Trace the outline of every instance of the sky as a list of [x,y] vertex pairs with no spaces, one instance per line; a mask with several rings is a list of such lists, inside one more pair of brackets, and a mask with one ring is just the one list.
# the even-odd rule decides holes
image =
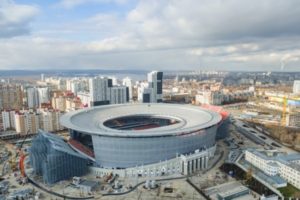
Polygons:
[[260,71],[300,71],[300,0],[167,0],[0,0],[0,70],[12,70],[17,69],[34,70],[51,69],[55,70],[66,69],[100,69],[119,70],[123,69],[142,70],[207,70]]

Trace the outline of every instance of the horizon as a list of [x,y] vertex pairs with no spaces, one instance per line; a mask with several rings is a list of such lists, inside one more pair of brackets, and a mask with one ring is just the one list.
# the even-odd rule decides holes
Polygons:
[[0,69],[0,71],[12,71],[37,72],[55,72],[74,71],[78,71],[82,72],[87,71],[104,71],[121,72],[119,73],[128,72],[141,72],[141,73],[153,71],[173,72],[253,72],[262,73],[267,72],[286,73],[291,73],[295,72],[296,73],[300,73],[300,71],[292,70],[246,70],[226,70],[202,69],[180,70],[170,70],[172,69],[161,70],[157,68],[147,69],[133,69],[129,68],[119,69],[108,69],[90,68],[88,69]]

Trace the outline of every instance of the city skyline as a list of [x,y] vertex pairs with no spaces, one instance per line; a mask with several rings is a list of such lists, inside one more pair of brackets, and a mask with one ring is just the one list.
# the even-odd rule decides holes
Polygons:
[[298,24],[300,13],[298,1],[245,1],[241,2],[236,0],[228,1],[154,1],[122,0],[71,0],[51,1],[23,0],[0,0],[0,9],[0,70],[14,70],[21,69],[25,70],[66,69],[149,70],[211,70],[246,71],[300,71],[300,58],[299,41],[300,31]]

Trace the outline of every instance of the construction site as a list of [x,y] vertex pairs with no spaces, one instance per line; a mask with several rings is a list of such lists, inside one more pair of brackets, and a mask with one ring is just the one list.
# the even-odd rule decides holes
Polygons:
[[256,127],[266,134],[273,138],[277,141],[296,150],[300,150],[300,97],[290,97],[284,94],[276,94],[268,92],[262,93],[258,93],[256,98],[252,101],[246,103],[235,105],[231,105],[225,106],[228,111],[235,117],[244,121]]

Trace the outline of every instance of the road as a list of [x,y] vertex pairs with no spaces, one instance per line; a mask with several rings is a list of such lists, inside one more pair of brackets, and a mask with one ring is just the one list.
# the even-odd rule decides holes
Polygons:
[[[247,132],[251,137],[248,138],[255,142],[260,141],[263,143],[261,144],[265,143],[268,146],[279,151],[283,151],[289,153],[296,153],[298,152],[281,144],[276,141],[267,135],[263,133],[258,130],[251,127],[245,123],[238,119],[235,119],[235,123],[234,124],[237,128]],[[254,137],[254,141],[253,139]]]

